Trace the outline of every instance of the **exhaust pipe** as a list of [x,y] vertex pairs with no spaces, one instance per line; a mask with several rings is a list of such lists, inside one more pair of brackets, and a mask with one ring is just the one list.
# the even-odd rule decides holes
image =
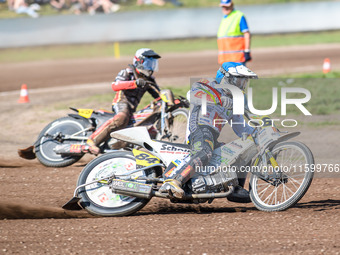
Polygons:
[[[119,179],[113,179],[110,187],[114,193],[124,195],[136,197],[144,199],[150,199],[154,196],[164,198],[169,198],[169,195],[166,193],[161,193],[152,189],[153,185],[151,184],[145,184],[137,182],[130,181],[126,181]],[[185,194],[182,200],[204,199],[223,198],[229,196],[234,190],[233,185],[227,192],[217,193],[213,193],[191,194]]]

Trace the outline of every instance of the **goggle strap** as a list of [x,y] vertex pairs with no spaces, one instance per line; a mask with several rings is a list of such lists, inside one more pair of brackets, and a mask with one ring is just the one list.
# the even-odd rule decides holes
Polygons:
[[231,75],[226,71],[224,71],[226,70],[222,67],[220,67],[219,70],[224,76],[228,77]]

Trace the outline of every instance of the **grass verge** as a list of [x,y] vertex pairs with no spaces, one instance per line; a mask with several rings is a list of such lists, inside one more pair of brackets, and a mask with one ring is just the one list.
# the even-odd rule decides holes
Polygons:
[[[281,116],[281,111],[282,107],[281,102],[282,97],[281,92],[282,88],[288,87],[303,88],[311,92],[311,99],[302,105],[313,115],[325,115],[338,114],[340,110],[340,85],[339,83],[340,73],[333,74],[336,78],[324,78],[324,74],[319,73],[310,78],[310,74],[281,78],[265,78],[256,80],[252,80],[250,85],[253,89],[253,104],[255,109],[262,110],[270,109],[272,105],[273,88],[277,88],[278,93],[277,94],[278,102],[277,109],[273,114],[273,116]],[[105,110],[110,110],[109,104],[112,100],[113,96],[112,94],[105,94],[101,95],[95,95],[85,98],[76,100],[74,105],[80,105],[83,107],[98,107],[98,105],[106,105]],[[287,114],[284,118],[295,117],[303,114],[297,106],[293,105],[287,105]],[[187,92],[190,88],[187,84],[180,87],[168,87],[176,95],[186,96]],[[142,108],[154,99],[146,92],[140,103],[138,109]],[[287,99],[296,99],[303,98],[306,96],[301,93],[287,93]],[[63,103],[56,107],[59,110],[66,107]],[[327,123],[324,124],[334,125],[334,123]]]
[[[23,62],[28,61],[51,60],[66,59],[83,58],[110,57],[114,56],[114,43],[102,43],[100,44],[66,45],[35,47],[0,49],[0,63]],[[131,42],[120,42],[120,54],[123,56],[133,56],[137,48],[149,47],[153,49],[161,54],[179,52],[188,52],[206,50],[217,50],[216,38],[200,38],[196,39],[187,39],[179,40],[157,41]],[[339,43],[340,31],[329,31],[327,32],[301,33],[278,35],[256,35],[252,37],[252,48],[272,47],[296,45],[307,45],[325,43]]]
[[[296,76],[295,78],[265,78],[250,82],[253,88],[254,108],[261,110],[270,109],[273,101],[273,88],[277,88],[278,107],[274,114],[278,115],[282,115],[280,111],[282,108],[281,102],[282,96],[281,92],[283,88],[288,88],[292,87],[297,88],[303,88],[307,90],[311,93],[311,99],[302,105],[313,115],[327,115],[339,113],[340,109],[340,86],[339,82],[340,74],[338,73],[329,74],[329,75],[337,78],[325,78],[324,74],[318,73],[320,74],[309,74]],[[303,113],[294,105],[287,105],[287,115],[300,115]],[[306,97],[306,95],[302,93],[287,93],[287,99],[301,99]]]

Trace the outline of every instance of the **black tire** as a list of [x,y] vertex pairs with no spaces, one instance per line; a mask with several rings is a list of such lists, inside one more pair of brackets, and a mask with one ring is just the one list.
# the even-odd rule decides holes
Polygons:
[[[83,208],[93,215],[102,216],[124,216],[133,214],[143,208],[149,201],[149,199],[144,199],[125,196],[113,193],[107,184],[96,183],[84,187],[80,189],[79,194],[81,198],[80,203]],[[108,176],[119,171],[123,172],[127,171],[126,166],[131,164],[135,166],[135,159],[132,152],[128,151],[118,151],[116,152],[106,153],[92,160],[83,170],[79,175],[77,186]],[[143,175],[151,177],[155,177],[155,173],[151,168],[147,173],[143,172]]]
[[170,142],[179,143],[185,143],[186,141],[186,134],[187,124],[189,117],[189,113],[188,109],[183,108],[179,108],[172,112],[172,118],[169,119],[169,121],[171,136],[169,139]]
[[[314,171],[311,171],[314,165],[314,160],[313,155],[309,148],[301,142],[292,141],[288,141],[277,144],[273,149],[272,153],[278,164],[280,171],[282,171],[284,175],[281,180],[277,185],[273,185],[266,182],[257,177],[256,175],[252,174],[250,178],[250,197],[253,203],[259,210],[268,212],[285,210],[293,206],[304,196],[312,182]],[[287,159],[283,159],[286,153]],[[293,163],[287,162],[291,159]],[[267,171],[270,175],[270,170]]]
[[[81,159],[83,155],[79,156],[80,155],[63,156],[54,152],[54,148],[61,143],[49,137],[46,137],[45,134],[53,135],[60,132],[63,134],[70,135],[85,129],[88,124],[85,120],[80,119],[76,119],[71,117],[64,117],[56,120],[47,125],[41,132],[38,137],[37,141],[35,144],[35,153],[39,161],[44,165],[48,167],[65,167],[71,165]],[[78,141],[80,140],[65,140],[62,144],[84,143],[86,140]],[[85,137],[89,135],[84,131],[78,135]]]

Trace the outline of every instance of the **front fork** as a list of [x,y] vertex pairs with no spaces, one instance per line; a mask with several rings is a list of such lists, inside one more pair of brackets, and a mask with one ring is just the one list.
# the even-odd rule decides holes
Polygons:
[[168,113],[166,113],[166,102],[164,101],[162,101],[161,119],[161,137],[164,138],[165,138],[171,134],[168,134],[169,130],[169,116],[170,112]]
[[[281,173],[278,171],[279,167],[278,163],[269,149],[268,150],[267,148],[263,154],[258,156],[255,161],[253,165],[257,169],[253,174],[257,175],[259,178],[267,182],[268,182],[273,178],[275,178],[282,177],[282,173]],[[268,162],[269,159],[270,164],[273,168],[273,175],[269,175],[268,173],[267,166],[265,166],[263,165],[262,167],[264,171],[257,171],[259,170],[258,167],[261,157],[262,157],[262,162]]]

